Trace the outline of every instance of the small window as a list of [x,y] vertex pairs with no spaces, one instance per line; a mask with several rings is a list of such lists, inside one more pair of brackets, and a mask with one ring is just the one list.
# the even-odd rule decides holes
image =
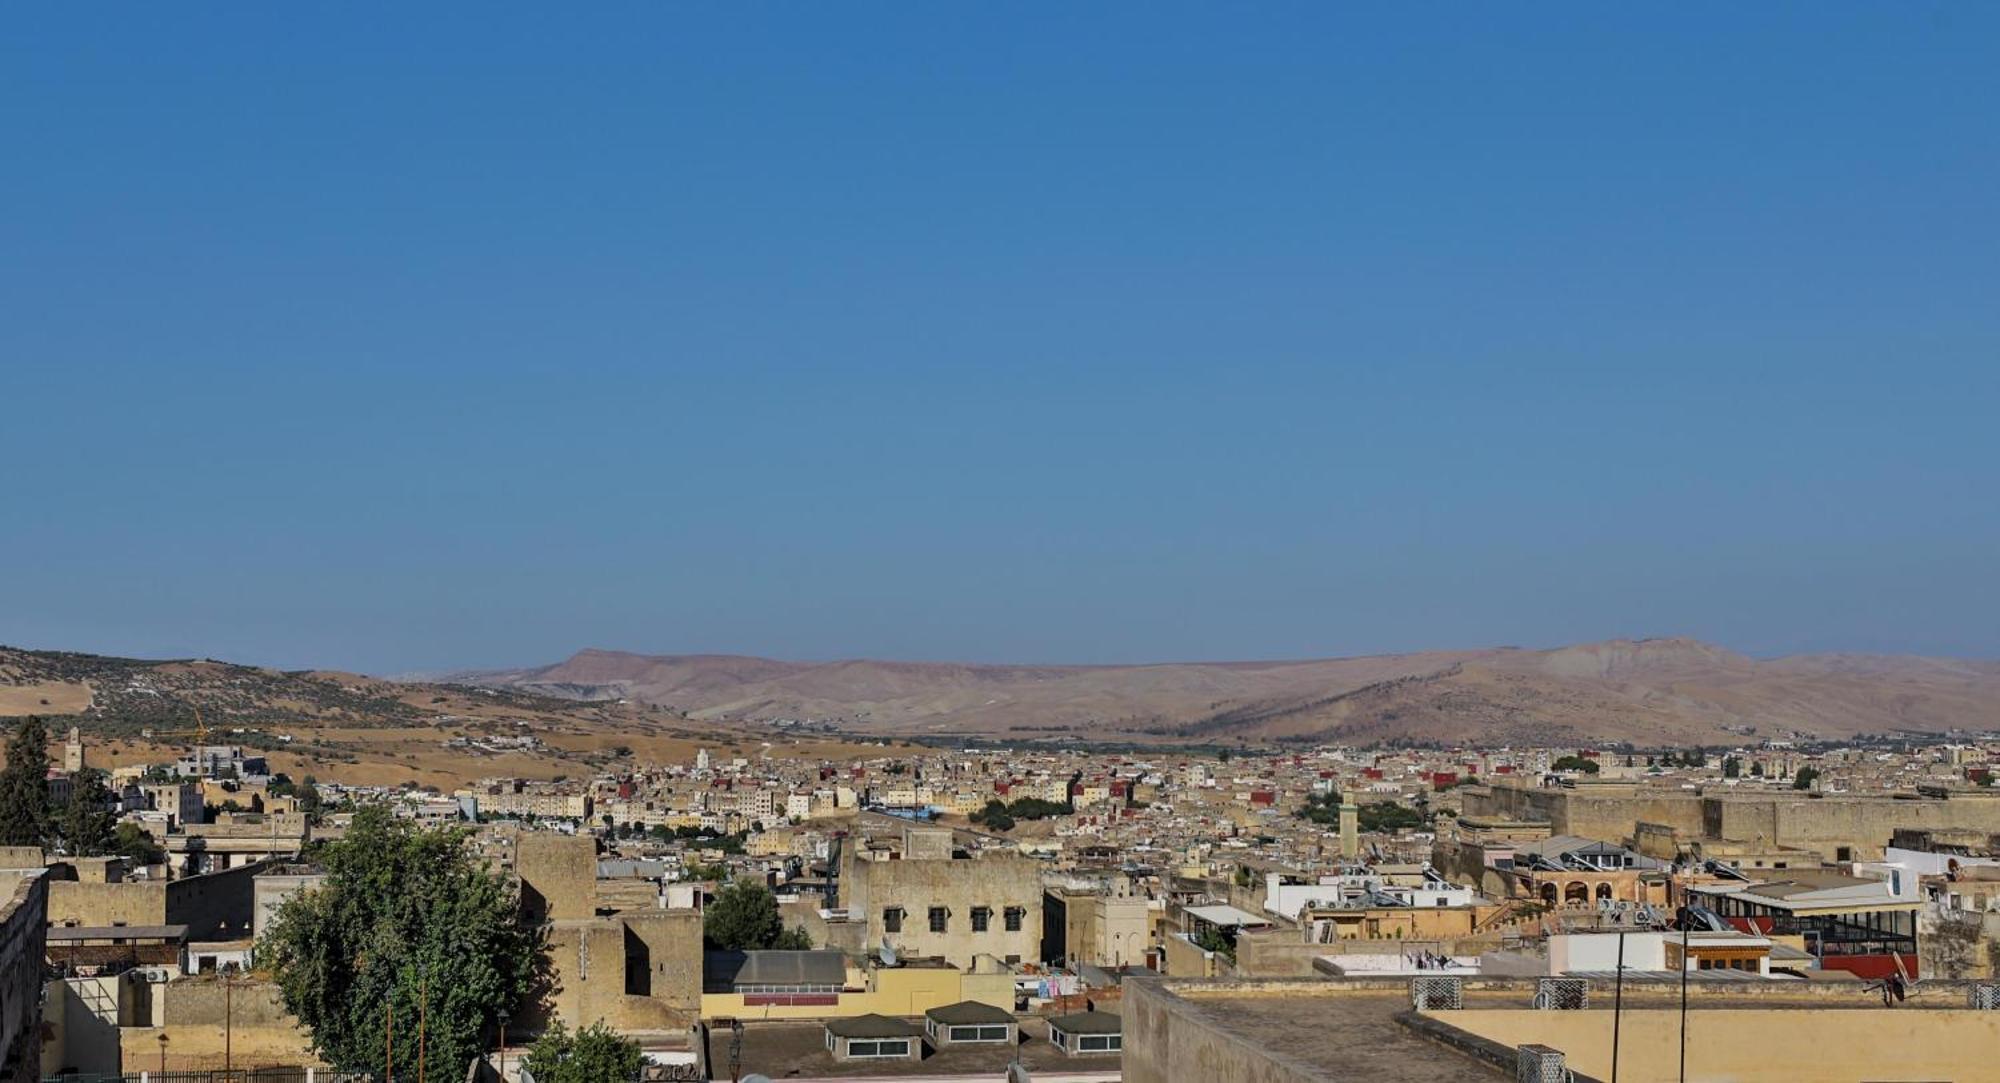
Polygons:
[[992,912],[990,907],[979,906],[971,909],[971,927],[974,932],[988,932]]
[[891,907],[884,910],[883,915],[883,923],[884,931],[890,933],[900,933],[902,929],[903,909],[899,907]]
[[1007,932],[1021,932],[1025,910],[1020,907],[1007,907],[1004,911],[1004,927]]
[[933,906],[928,909],[928,920],[929,930],[933,933],[943,933],[947,931],[948,925],[948,909],[940,906]]

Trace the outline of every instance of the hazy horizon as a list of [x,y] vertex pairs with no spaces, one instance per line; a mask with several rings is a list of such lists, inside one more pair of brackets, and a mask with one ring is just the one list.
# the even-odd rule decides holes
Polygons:
[[15,12],[0,48],[0,104],[16,166],[0,173],[0,309],[2,643],[391,673],[552,663],[588,643],[649,653],[744,652],[776,657],[1115,662],[1326,657],[1680,633],[1757,656],[1832,651],[1999,658],[2000,253],[1999,7],[1831,4],[1423,11],[1306,5],[1223,11],[1110,4],[1068,9],[412,8],[47,8]]

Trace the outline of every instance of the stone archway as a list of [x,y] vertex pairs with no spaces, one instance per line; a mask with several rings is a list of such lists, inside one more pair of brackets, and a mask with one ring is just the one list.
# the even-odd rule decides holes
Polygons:
[[1541,884],[1539,893],[1541,901],[1548,907],[1553,909],[1560,904],[1560,890],[1556,882],[1545,882]]
[[1614,899],[1614,890],[1612,884],[1608,882],[1600,882],[1595,888],[1595,898],[1600,902],[1608,902]]
[[1564,901],[1566,905],[1588,905],[1590,900],[1589,886],[1585,882],[1577,881],[1566,885],[1564,893]]

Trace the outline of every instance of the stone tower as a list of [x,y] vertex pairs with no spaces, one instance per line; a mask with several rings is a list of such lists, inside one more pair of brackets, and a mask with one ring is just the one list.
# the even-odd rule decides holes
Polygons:
[[1341,855],[1344,859],[1353,860],[1359,857],[1358,824],[1358,808],[1354,802],[1350,791],[1342,790],[1338,813],[1341,851]]
[[78,727],[71,726],[64,747],[63,769],[67,774],[74,775],[82,771],[85,766],[84,744]]

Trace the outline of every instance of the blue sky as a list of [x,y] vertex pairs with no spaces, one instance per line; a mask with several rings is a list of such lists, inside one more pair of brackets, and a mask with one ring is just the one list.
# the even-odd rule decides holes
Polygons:
[[1968,4],[1575,6],[601,5],[478,5],[56,5],[11,13],[0,41],[0,478],[0,643],[390,671],[551,661],[579,647],[1014,661],[1285,657],[1687,633],[1760,654],[1834,649],[2000,656],[2000,124],[2000,8]]

